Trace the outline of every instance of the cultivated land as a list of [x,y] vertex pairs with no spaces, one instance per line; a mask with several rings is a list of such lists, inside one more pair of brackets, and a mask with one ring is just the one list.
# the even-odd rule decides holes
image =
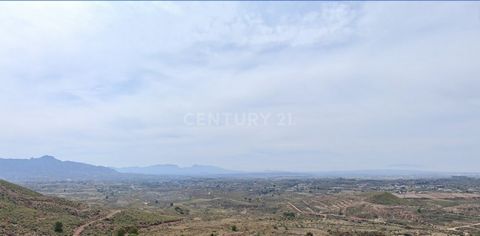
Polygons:
[[[3,182],[2,188],[1,233],[14,235],[73,235],[130,235],[480,235],[480,179],[459,177],[441,179],[381,180],[299,178],[287,177],[281,178],[159,178],[126,181],[38,182],[21,184],[45,195]],[[64,224],[64,233],[53,232],[53,223],[58,220]],[[18,210],[13,210],[13,205],[19,205]]]

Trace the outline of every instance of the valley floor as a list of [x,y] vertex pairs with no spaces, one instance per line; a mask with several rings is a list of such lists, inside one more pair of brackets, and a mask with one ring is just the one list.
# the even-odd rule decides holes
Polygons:
[[397,180],[312,179],[292,178],[238,179],[206,179],[158,179],[122,182],[52,182],[25,184],[45,194],[69,199],[89,206],[103,209],[102,213],[78,225],[74,235],[189,235],[464,235],[468,234],[473,235],[480,233],[480,195],[478,189],[479,179]]

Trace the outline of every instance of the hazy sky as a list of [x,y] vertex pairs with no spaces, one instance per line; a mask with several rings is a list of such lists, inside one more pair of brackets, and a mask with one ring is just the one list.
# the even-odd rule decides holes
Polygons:
[[[480,171],[480,3],[472,2],[370,2],[366,3],[230,2],[191,3],[147,2],[1,2],[0,10],[0,158],[22,158],[53,155],[62,160],[72,160],[116,167],[170,163],[182,165],[207,164],[242,170],[337,170],[387,168],[468,171]],[[257,120],[250,124],[238,122],[244,116]],[[204,122],[212,117],[217,118],[213,123]]]

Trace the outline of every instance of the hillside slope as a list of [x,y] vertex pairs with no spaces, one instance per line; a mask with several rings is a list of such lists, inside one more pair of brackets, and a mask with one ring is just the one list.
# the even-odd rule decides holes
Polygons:
[[[97,216],[99,211],[91,209],[84,205],[59,198],[45,196],[41,194],[20,186],[8,182],[0,179],[0,235],[72,235],[74,228],[89,219]],[[54,232],[54,224],[58,221],[63,224],[63,232]]]
[[381,193],[377,193],[373,195],[368,199],[366,200],[368,201],[375,204],[384,205],[406,205],[409,203],[408,200],[400,198],[396,196],[391,193],[387,192],[383,192]]

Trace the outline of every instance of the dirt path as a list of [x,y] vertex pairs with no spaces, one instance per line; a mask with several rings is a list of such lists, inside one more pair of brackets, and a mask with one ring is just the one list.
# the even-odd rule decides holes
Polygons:
[[82,225],[77,228],[74,232],[73,236],[81,236],[81,234],[85,229],[87,227],[90,225],[94,224],[100,221],[111,218],[115,215],[121,212],[121,210],[114,210],[107,215],[101,218],[94,220],[93,220]]
[[289,202],[286,203],[291,206],[291,207],[297,211],[302,214],[305,214],[305,212],[304,212],[291,203]]
[[449,230],[456,231],[460,229],[461,228],[471,228],[475,226],[480,226],[480,223],[474,223],[476,224],[472,224],[460,226],[449,228],[447,229]]

